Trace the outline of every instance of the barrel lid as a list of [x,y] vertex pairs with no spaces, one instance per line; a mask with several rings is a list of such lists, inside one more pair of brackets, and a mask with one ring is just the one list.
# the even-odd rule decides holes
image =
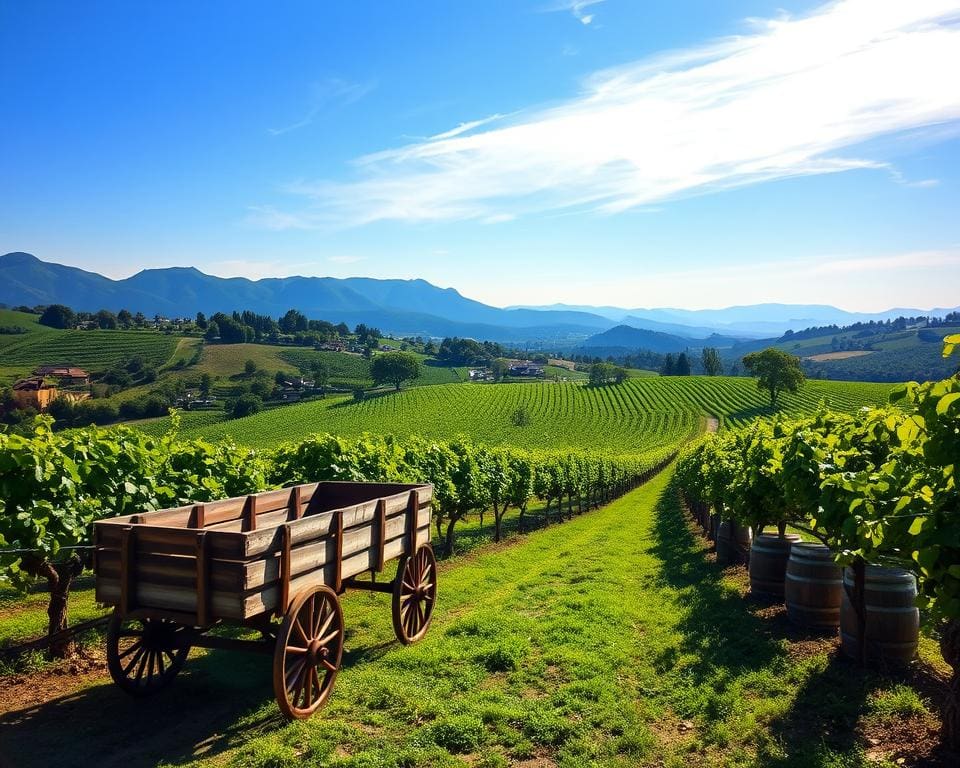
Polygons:
[[792,548],[795,545],[801,542],[801,537],[797,534],[787,534],[781,538],[778,534],[761,534],[753,539],[753,544],[754,548],[767,546],[776,549],[784,549],[788,547]]
[[[914,584],[915,580],[914,574],[904,568],[881,566],[867,565],[865,569],[865,579],[873,583]],[[846,568],[844,578],[853,584],[854,578],[853,568]]]
[[792,545],[791,550],[791,557],[795,556],[821,560],[833,560],[833,551],[821,542],[815,542],[801,541]]

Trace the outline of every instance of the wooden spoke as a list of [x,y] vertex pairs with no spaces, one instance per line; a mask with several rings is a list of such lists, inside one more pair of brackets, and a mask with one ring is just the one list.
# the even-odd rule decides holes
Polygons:
[[166,620],[125,618],[115,611],[107,630],[107,659],[109,671],[115,683],[128,693],[137,696],[151,695],[166,686],[179,672],[186,660],[190,646],[181,642],[181,635],[187,628]]
[[340,666],[343,649],[343,618],[339,600],[335,592],[325,585],[305,590],[295,597],[288,608],[278,634],[274,659],[274,692],[281,712],[290,719],[305,719],[323,706],[329,697]]
[[436,598],[435,559],[430,545],[423,545],[411,556],[403,558],[399,564],[397,576],[394,581],[393,606],[393,620],[395,632],[399,640],[405,644],[413,643],[422,638],[429,627]]

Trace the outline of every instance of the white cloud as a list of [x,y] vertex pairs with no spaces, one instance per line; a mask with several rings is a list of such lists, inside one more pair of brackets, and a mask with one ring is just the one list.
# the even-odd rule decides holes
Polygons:
[[[890,167],[882,158],[860,156],[851,149],[871,139],[953,124],[960,119],[960,94],[955,73],[960,71],[960,3],[956,0],[847,0],[823,6],[810,16],[754,22],[748,34],[594,73],[579,96],[557,106],[526,112],[485,131],[468,131],[465,124],[428,140],[358,158],[353,181],[297,183],[286,188],[306,203],[295,214],[271,210],[263,216],[273,227],[298,227],[355,226],[377,221],[487,220],[508,211],[514,216],[546,212],[593,210],[612,214],[672,199],[790,177]],[[572,13],[587,7],[582,3],[562,3]]]
[[455,128],[433,136],[428,138],[429,141],[438,141],[452,138],[471,131],[478,127],[503,118],[504,116],[500,114],[496,114],[489,117],[472,121],[461,123]]
[[309,103],[309,108],[302,118],[292,123],[279,128],[267,128],[268,133],[274,136],[282,135],[310,125],[323,111],[336,107],[352,104],[362,98],[377,86],[374,82],[358,83],[347,81],[340,78],[332,77],[311,85]]
[[604,2],[604,0],[563,0],[545,8],[545,12],[551,12],[562,11],[569,12],[584,25],[590,25],[594,18],[594,14],[590,13],[584,13],[586,9]]

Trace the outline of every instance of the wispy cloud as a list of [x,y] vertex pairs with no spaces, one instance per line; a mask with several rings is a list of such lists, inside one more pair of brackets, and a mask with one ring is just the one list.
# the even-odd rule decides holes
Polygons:
[[429,141],[439,141],[452,138],[469,132],[481,126],[503,118],[505,116],[498,113],[486,118],[476,120],[462,123],[454,128],[428,138]]
[[375,82],[356,83],[333,77],[314,84],[311,88],[311,92],[309,100],[309,108],[302,118],[290,124],[277,128],[268,128],[268,133],[275,136],[282,135],[310,125],[322,112],[333,108],[348,105],[357,101],[363,97],[376,87]]
[[577,97],[554,107],[528,110],[483,131],[467,123],[435,138],[360,157],[354,164],[355,179],[291,184],[285,189],[305,203],[293,214],[270,209],[266,219],[276,226],[304,227],[355,226],[377,221],[494,220],[498,217],[586,210],[616,213],[677,198],[792,177],[891,167],[882,157],[865,156],[868,147],[852,148],[878,137],[907,137],[922,129],[955,124],[960,118],[960,94],[954,74],[960,70],[960,1],[930,0],[907,3],[890,0],[847,0],[822,7],[809,16],[753,22],[749,34],[663,55],[593,74]]
[[590,25],[594,19],[594,14],[586,12],[590,7],[598,5],[605,0],[562,0],[547,7],[543,11],[550,12],[555,12],[560,11],[569,12],[579,21],[585,25]]

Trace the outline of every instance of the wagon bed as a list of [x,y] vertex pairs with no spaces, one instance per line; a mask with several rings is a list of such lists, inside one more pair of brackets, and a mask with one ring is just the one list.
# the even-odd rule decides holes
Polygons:
[[[307,717],[327,699],[342,652],[343,621],[338,596],[349,587],[392,593],[395,634],[404,644],[420,639],[429,626],[436,595],[436,567],[430,543],[432,485],[319,482],[253,495],[96,521],[94,525],[96,600],[116,607],[108,637],[108,659],[114,680],[129,692],[140,696],[163,687],[180,670],[190,646],[268,650],[274,653],[274,688],[280,708],[290,717]],[[233,640],[206,633],[220,623],[255,627],[263,633],[264,641]],[[375,580],[389,561],[400,558],[396,577],[388,583]],[[371,580],[355,579],[369,571]],[[299,673],[290,684],[291,668]]]

